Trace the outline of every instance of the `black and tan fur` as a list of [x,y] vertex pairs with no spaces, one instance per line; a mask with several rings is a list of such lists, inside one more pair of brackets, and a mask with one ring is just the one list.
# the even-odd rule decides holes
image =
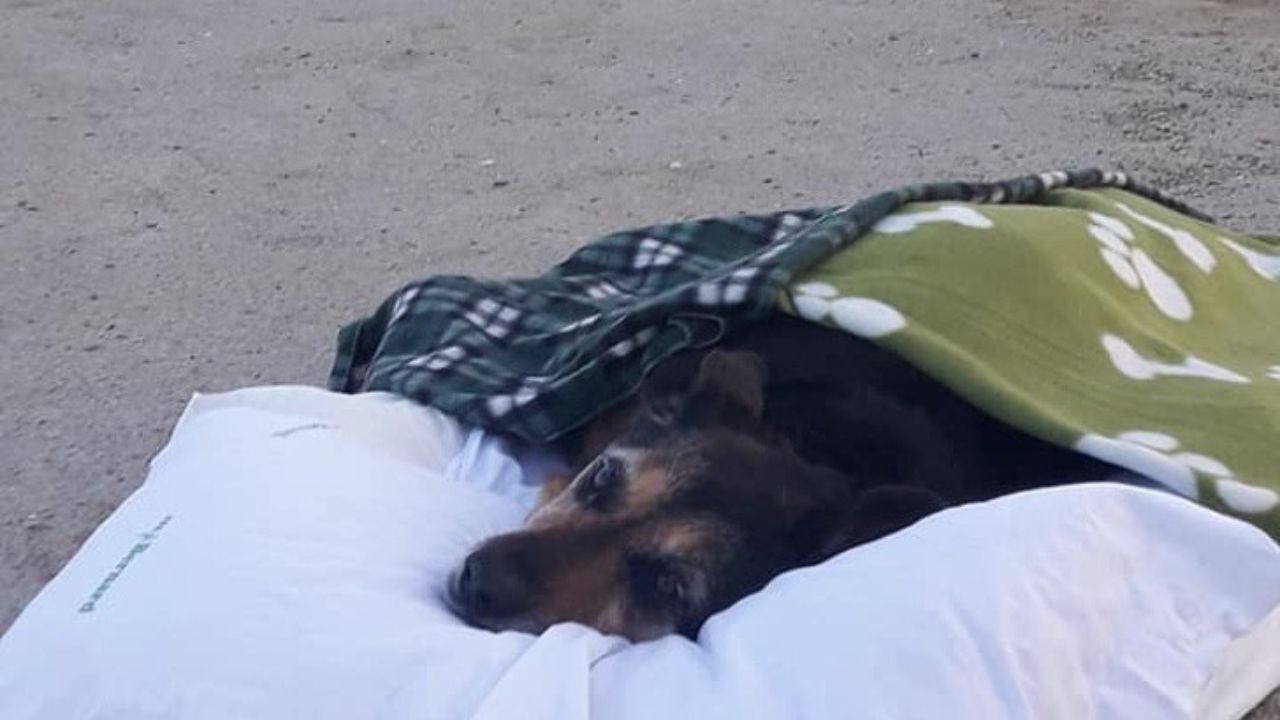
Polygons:
[[579,472],[569,480],[551,483],[524,529],[486,541],[470,555],[451,581],[447,596],[458,615],[481,627],[537,632],[556,622],[574,621],[640,641],[676,631],[693,637],[706,618],[758,589],[782,571],[813,563],[900,529],[944,507],[1037,486],[1106,476],[1108,467],[1033,438],[993,420],[894,355],[850,335],[780,316],[756,325],[714,350],[684,353],[659,366],[637,395],[605,414],[576,437]]

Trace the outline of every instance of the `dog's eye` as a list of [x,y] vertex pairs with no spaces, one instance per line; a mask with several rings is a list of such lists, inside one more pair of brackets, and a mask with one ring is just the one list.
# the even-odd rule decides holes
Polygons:
[[644,555],[634,555],[629,557],[627,563],[630,584],[638,602],[642,605],[652,607],[683,608],[688,600],[688,586],[686,574],[678,561],[658,556]]
[[677,572],[668,570],[658,575],[655,581],[656,588],[662,595],[678,603],[682,603],[685,598],[685,585],[683,577]]
[[617,496],[625,475],[625,469],[621,460],[607,456],[598,459],[588,470],[575,489],[575,497],[580,504],[596,509],[602,509]]

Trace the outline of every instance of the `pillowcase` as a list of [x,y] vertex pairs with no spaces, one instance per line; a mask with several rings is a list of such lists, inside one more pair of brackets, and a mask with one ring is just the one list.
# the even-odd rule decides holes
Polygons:
[[901,533],[789,574],[707,622],[697,644],[677,636],[637,645],[568,623],[536,636],[466,628],[444,608],[439,597],[445,578],[476,541],[519,525],[536,493],[535,478],[494,437],[463,428],[439,413],[384,394],[345,396],[308,388],[276,387],[194,398],[142,486],[100,527],[0,640],[0,718],[332,718],[971,717],[1231,717],[1259,700],[1280,678],[1274,647],[1280,642],[1280,613],[1262,621],[1280,602],[1280,549],[1258,530],[1171,496],[1109,483],[1044,490],[942,512]]

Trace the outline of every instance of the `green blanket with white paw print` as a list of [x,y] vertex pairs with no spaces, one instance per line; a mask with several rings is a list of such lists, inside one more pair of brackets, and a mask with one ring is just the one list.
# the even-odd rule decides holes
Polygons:
[[540,277],[502,280],[439,275],[404,286],[368,317],[343,328],[329,384],[334,390],[388,390],[440,408],[470,423],[540,442],[568,433],[634,390],[648,370],[681,349],[711,344],[732,330],[781,309],[871,339],[906,358],[989,413],[1042,438],[1127,468],[1202,504],[1241,517],[1280,538],[1280,238],[1239,233],[1215,225],[1194,210],[1119,173],[1091,170],[1033,175],[997,183],[932,183],[890,190],[848,205],[658,225],[611,234],[591,242]]
[[799,278],[782,293],[785,310],[871,339],[905,357],[988,412],[1035,435],[1126,468],[1211,507],[1248,519],[1277,536],[1280,530],[1280,242],[1224,230],[1122,190],[1065,190],[1049,193],[1034,205],[1008,206],[944,203],[913,204],[880,221],[857,243],[833,255]]

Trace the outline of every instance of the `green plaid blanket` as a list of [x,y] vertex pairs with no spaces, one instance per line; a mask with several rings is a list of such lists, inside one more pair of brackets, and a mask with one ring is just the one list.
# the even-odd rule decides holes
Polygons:
[[781,309],[865,336],[902,355],[985,410],[1045,439],[1127,467],[1205,504],[1251,519],[1280,534],[1280,322],[1280,241],[1225,231],[1194,210],[1119,173],[1090,171],[1039,174],[997,183],[944,183],[904,187],[845,206],[662,225],[608,235],[586,246],[539,278],[502,281],[442,276],[408,285],[384,302],[373,316],[343,328],[329,386],[340,391],[387,390],[436,406],[462,420],[535,441],[550,440],[572,429],[634,390],[649,369],[679,349],[713,343],[734,327]]

